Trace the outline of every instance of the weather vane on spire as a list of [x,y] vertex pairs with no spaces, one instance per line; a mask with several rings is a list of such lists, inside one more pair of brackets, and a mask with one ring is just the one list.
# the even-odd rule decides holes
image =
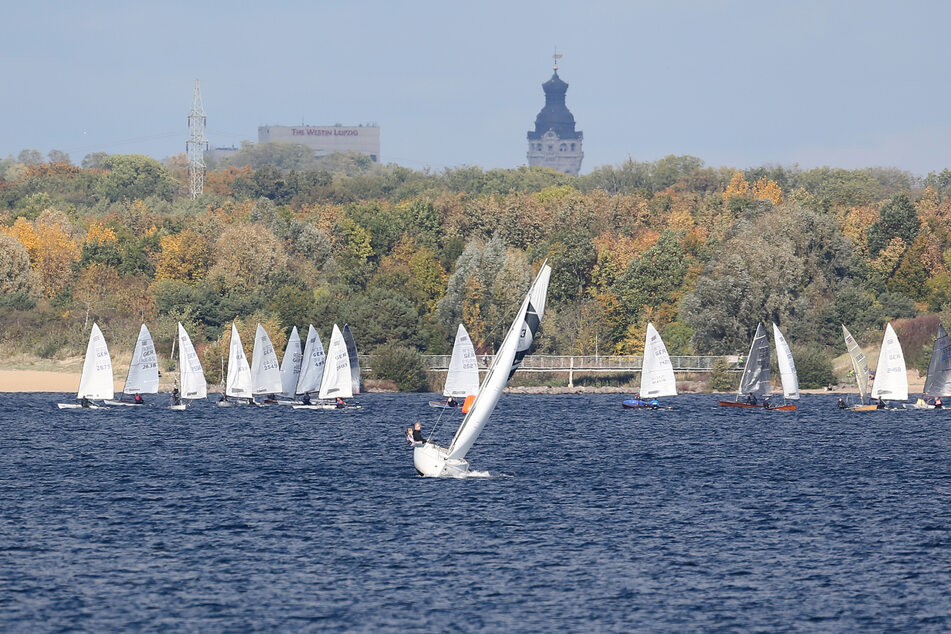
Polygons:
[[554,60],[554,71],[558,71],[558,60],[562,58],[563,56],[562,54],[558,54],[557,51],[557,47],[555,47],[555,51],[553,55],[552,56]]

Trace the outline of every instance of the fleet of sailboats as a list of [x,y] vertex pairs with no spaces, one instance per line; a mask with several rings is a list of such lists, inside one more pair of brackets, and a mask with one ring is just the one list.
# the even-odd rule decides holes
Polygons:
[[772,388],[770,380],[770,349],[767,334],[763,324],[759,323],[751,344],[735,400],[731,401],[718,401],[719,406],[748,408],[757,407],[780,411],[796,410],[796,405],[787,403],[786,399],[799,400],[798,376],[791,351],[785,339],[774,323],[773,330],[783,391],[783,405],[772,405],[770,400]]

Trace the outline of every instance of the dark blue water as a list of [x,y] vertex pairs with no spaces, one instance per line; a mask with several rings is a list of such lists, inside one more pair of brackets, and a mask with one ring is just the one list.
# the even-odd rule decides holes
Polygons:
[[[839,413],[830,396],[805,396],[798,413],[716,409],[712,395],[678,396],[676,412],[622,411],[619,396],[506,396],[470,457],[473,467],[494,477],[453,480],[417,478],[402,432],[414,419],[432,423],[439,413],[425,406],[430,395],[365,395],[360,412],[299,412],[284,408],[220,409],[208,403],[185,413],[164,410],[59,411],[52,395],[9,395],[0,415],[0,631],[185,629],[199,631],[263,629],[475,631],[788,629],[793,630],[951,629],[951,412]],[[453,420],[436,433],[445,442],[456,426]]]

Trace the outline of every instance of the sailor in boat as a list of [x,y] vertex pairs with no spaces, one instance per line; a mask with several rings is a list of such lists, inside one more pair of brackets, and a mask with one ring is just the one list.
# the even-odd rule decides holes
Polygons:
[[345,402],[342,398],[338,396],[335,401],[336,407],[337,409],[341,409],[346,407],[346,403]]
[[878,398],[876,404],[876,409],[886,409],[886,403],[880,398]]
[[935,397],[934,402],[933,404],[935,409],[942,409],[943,405],[940,397]]
[[142,394],[136,393],[134,396],[133,400],[135,404],[140,405],[144,404],[144,401],[141,395]]
[[763,408],[769,410],[767,409],[772,409],[773,406],[771,400],[770,396],[766,396],[764,399],[763,404]]
[[305,405],[311,405],[311,401],[310,397],[308,393],[304,393],[301,399],[302,404]]
[[181,403],[180,393],[178,388],[176,385],[173,389],[171,396],[171,405],[180,405]]
[[655,410],[660,408],[660,404],[658,399],[655,398],[650,401],[649,407],[652,409],[656,409]]
[[417,444],[414,438],[413,429],[412,427],[407,427],[406,432],[406,440],[409,445],[415,447]]
[[92,405],[88,398],[84,396],[81,400],[80,404],[82,408],[88,408]]
[[750,393],[748,393],[746,399],[746,403],[754,406],[758,404],[758,402],[754,394]]
[[454,408],[458,406],[458,403],[454,397],[450,396],[445,404],[449,407],[453,407]]
[[427,441],[423,436],[421,429],[421,422],[415,422],[412,432],[412,435],[414,443],[423,444]]
[[841,409],[847,409],[847,405],[842,397],[839,397],[837,403],[838,408]]

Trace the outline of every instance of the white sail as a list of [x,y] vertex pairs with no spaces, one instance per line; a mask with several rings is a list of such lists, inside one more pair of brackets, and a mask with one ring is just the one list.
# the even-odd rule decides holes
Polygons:
[[247,360],[238,331],[233,321],[229,352],[228,371],[226,385],[226,395],[231,397],[250,398],[252,394],[252,387],[250,367]]
[[322,343],[315,328],[310,324],[304,350],[300,375],[296,390],[297,394],[305,394],[319,390],[325,366],[325,355]]
[[102,333],[98,325],[94,322],[90,335],[84,360],[81,379],[77,397],[91,399],[112,399],[114,395],[114,384],[112,364],[108,349]]
[[335,323],[327,352],[327,358],[318,395],[320,399],[349,398],[353,397],[351,370],[347,346],[341,331]]
[[867,399],[868,393],[869,371],[867,359],[865,355],[850,332],[842,325],[843,334],[852,363],[853,370],[860,396],[861,401],[864,405]]
[[281,394],[288,397],[294,397],[296,393],[296,388],[300,375],[303,355],[301,348],[301,341],[296,326],[294,326],[290,334],[281,363],[280,371],[282,386]]
[[207,384],[200,361],[188,334],[179,321],[178,326],[181,397],[188,399],[204,399],[207,395]]
[[252,394],[276,394],[282,392],[283,388],[279,362],[276,352],[270,339],[262,325],[258,322],[256,330],[252,353],[251,374]]
[[660,335],[652,324],[648,323],[646,335],[641,375],[640,394],[643,399],[677,395],[676,382],[670,358],[663,341]]
[[533,342],[544,313],[551,270],[547,264],[543,264],[520,308],[498,352],[468,413],[460,425],[446,453],[446,460],[463,459],[480,434],[489,417],[494,410],[508,380],[517,369]]
[[886,327],[871,394],[873,398],[880,398],[886,400],[908,400],[908,383],[905,363],[900,343],[890,323]]
[[154,394],[158,392],[159,378],[157,357],[153,341],[145,324],[142,323],[123,391],[126,394]]
[[479,390],[479,374],[477,357],[470,338],[464,327],[461,323],[458,327],[450,361],[443,393],[445,397],[464,398],[469,395],[476,395]]
[[348,323],[344,325],[343,334],[348,353],[352,383],[352,390],[353,394],[359,395],[361,391],[361,374],[356,343]]
[[791,399],[800,399],[799,391],[798,378],[792,353],[787,342],[774,322],[773,326],[774,340],[777,352],[777,359],[780,372],[784,398]]
[[922,394],[934,397],[946,397],[951,396],[951,340],[943,326],[939,324],[926,380]]
[[761,397],[768,394],[771,390],[770,377],[770,362],[769,343],[763,324],[759,323],[751,345],[750,351],[746,362],[738,391],[740,395],[752,394]]

